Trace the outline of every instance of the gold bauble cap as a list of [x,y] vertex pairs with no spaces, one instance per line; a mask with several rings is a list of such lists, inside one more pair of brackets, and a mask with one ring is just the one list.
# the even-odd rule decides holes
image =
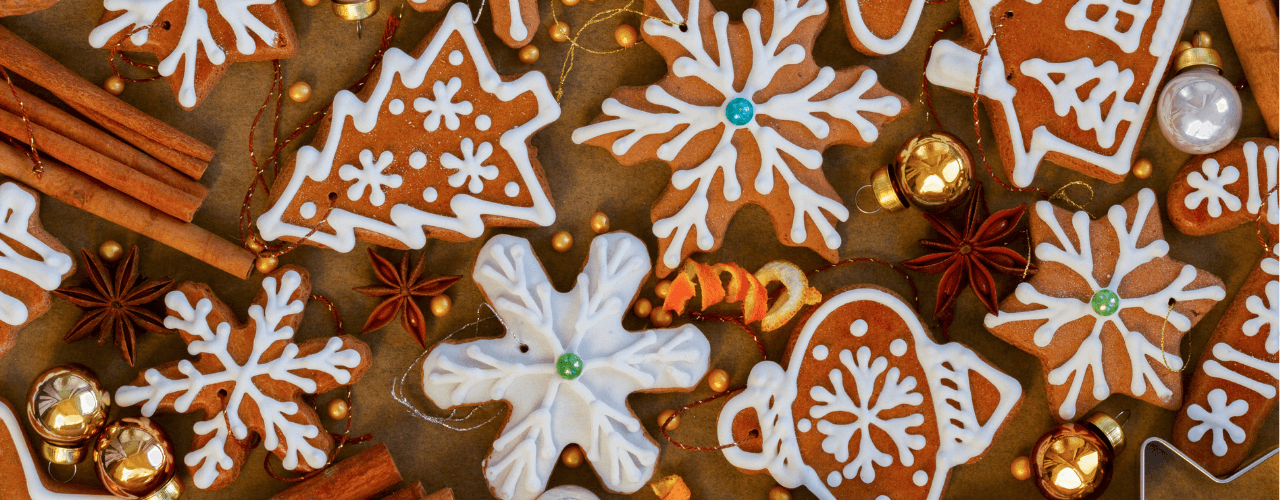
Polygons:
[[93,371],[77,364],[55,366],[35,378],[29,391],[27,403],[28,420],[36,432],[43,440],[41,451],[44,458],[54,463],[67,465],[79,463],[87,454],[87,449],[93,438],[104,428],[110,408],[110,396],[101,386]]
[[182,493],[181,483],[175,479],[175,455],[171,442],[163,429],[147,418],[127,418],[113,423],[106,428],[96,442],[93,449],[95,469],[100,480],[111,493],[121,498],[153,500],[176,500]]
[[876,199],[885,210],[893,212],[912,206],[924,211],[939,211],[952,207],[964,200],[972,184],[972,158],[966,147],[955,137],[943,132],[925,132],[908,139],[897,152],[894,164],[879,169],[873,173],[871,183]]
[[370,17],[377,13],[379,6],[378,0],[331,0],[331,8],[335,15],[341,19],[348,21],[359,21]]
[[1196,66],[1208,66],[1214,68],[1221,74],[1224,66],[1219,52],[1211,48],[1212,40],[1208,33],[1199,30],[1193,38],[1193,42],[1180,42],[1175,49],[1174,68],[1175,73]]
[[1084,421],[1096,428],[1108,442],[1117,456],[1121,453],[1125,444],[1125,439],[1122,427],[1127,420],[1129,415],[1128,411],[1121,411],[1114,417],[1102,412],[1095,412],[1086,417]]

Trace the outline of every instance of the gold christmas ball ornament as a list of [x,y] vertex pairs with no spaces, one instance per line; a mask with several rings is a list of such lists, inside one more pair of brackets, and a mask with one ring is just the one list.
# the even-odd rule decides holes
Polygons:
[[264,256],[256,258],[255,262],[255,267],[257,271],[263,274],[268,274],[276,270],[279,265],[279,259],[275,256]]
[[633,310],[634,314],[638,317],[643,318],[648,318],[653,309],[652,304],[647,298],[641,298],[636,301]]
[[103,86],[104,90],[113,95],[119,95],[124,91],[126,82],[120,75],[112,75],[105,80]]
[[326,407],[326,411],[329,417],[334,420],[343,420],[347,418],[349,414],[349,405],[345,398],[335,398],[328,403]]
[[120,498],[151,500],[175,500],[181,496],[183,490],[181,482],[175,477],[175,455],[172,444],[164,431],[147,417],[137,418],[125,418],[108,426],[98,438],[93,449],[93,456],[97,475],[108,491]]
[[448,314],[451,310],[452,303],[451,299],[448,295],[442,294],[431,298],[429,305],[431,313],[436,317],[442,317]]
[[622,24],[617,27],[614,34],[615,39],[619,46],[626,48],[634,47],[638,39],[638,34],[636,29],[632,26],[628,24]]
[[550,26],[549,33],[552,40],[558,42],[563,42],[568,40],[570,35],[570,29],[567,23],[561,21],[557,21]]
[[311,96],[312,90],[309,84],[300,81],[294,83],[289,87],[288,92],[289,98],[294,101],[299,103],[307,101]]
[[379,4],[378,0],[331,0],[331,8],[334,14],[339,18],[346,21],[355,21],[358,37],[362,36],[362,21],[376,14],[379,8]]
[[779,485],[771,488],[768,494],[768,500],[791,500],[791,490]]
[[540,53],[539,49],[533,45],[526,45],[519,50],[518,57],[521,62],[525,64],[533,64],[539,59]]
[[728,389],[730,380],[729,375],[724,369],[713,369],[707,376],[707,382],[709,387],[715,392],[720,393],[725,391]]
[[552,247],[558,252],[565,252],[571,249],[573,244],[573,238],[571,234],[566,231],[558,231],[552,235]]
[[601,212],[596,212],[592,217],[590,221],[590,225],[593,231],[598,234],[603,234],[608,232],[610,228],[610,221],[607,215]]
[[661,308],[653,308],[650,315],[650,320],[652,324],[658,327],[663,328],[670,326],[674,318],[672,312]]
[[1029,459],[1031,470],[1029,474],[1044,497],[1053,500],[1084,500],[1098,498],[1110,483],[1115,457],[1122,452],[1125,442],[1122,426],[1128,417],[1128,411],[1122,411],[1114,418],[1102,412],[1095,412],[1081,421],[1059,425],[1042,436],[1033,447]]
[[584,455],[582,449],[576,444],[571,444],[562,451],[560,458],[561,462],[567,467],[571,468],[575,468],[581,465],[584,461]]
[[655,286],[654,290],[656,295],[660,298],[665,299],[669,292],[672,283],[668,280],[660,280]]
[[104,261],[110,263],[116,263],[123,255],[124,249],[121,244],[113,240],[107,240],[101,244],[98,250],[99,257]]
[[1011,462],[1010,470],[1013,477],[1021,481],[1027,480],[1031,474],[1031,463],[1029,458],[1025,456],[1019,456]]
[[680,423],[680,419],[675,410],[667,409],[660,412],[657,419],[659,428],[663,428],[664,424],[668,431],[676,429]]
[[26,405],[28,420],[36,432],[42,439],[41,452],[45,459],[53,463],[67,465],[77,464],[87,456],[93,439],[105,426],[110,407],[110,394],[102,388],[95,373],[86,367],[76,364],[67,364],[54,367],[36,377],[30,388]]
[[1140,179],[1146,179],[1150,177],[1153,171],[1153,165],[1151,161],[1145,158],[1139,158],[1134,164],[1132,170],[1135,176]]
[[927,212],[944,210],[962,202],[972,186],[972,158],[967,148],[955,136],[942,132],[925,132],[908,139],[898,151],[894,164],[879,168],[872,175],[870,185],[880,206],[888,212],[896,212],[912,206]]

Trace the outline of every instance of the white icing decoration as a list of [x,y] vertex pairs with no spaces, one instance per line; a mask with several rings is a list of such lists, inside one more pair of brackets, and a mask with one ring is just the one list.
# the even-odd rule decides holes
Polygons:
[[419,97],[414,100],[413,105],[415,110],[427,114],[423,124],[427,131],[434,132],[439,128],[442,120],[448,130],[457,130],[461,123],[458,115],[469,115],[473,110],[472,104],[468,101],[451,102],[453,98],[461,88],[462,83],[460,77],[452,77],[447,84],[437,81],[433,84],[434,100],[424,97]]
[[[485,230],[483,215],[493,215],[547,226],[555,221],[555,211],[533,167],[527,141],[533,132],[554,121],[560,116],[560,110],[543,74],[531,71],[508,83],[496,73],[474,28],[467,6],[456,2],[449,10],[420,57],[414,58],[396,48],[389,49],[384,56],[377,82],[367,102],[360,101],[355,94],[344,90],[335,94],[329,129],[324,146],[319,150],[309,145],[299,149],[293,173],[275,205],[257,220],[262,236],[270,241],[284,236],[303,237],[340,252],[349,252],[355,245],[355,229],[359,228],[394,239],[413,249],[422,248],[428,240],[423,226],[454,231],[471,238],[479,237]],[[455,35],[466,47],[466,53],[475,64],[480,89],[507,103],[521,95],[530,94],[537,103],[538,111],[535,117],[502,133],[497,144],[513,162],[519,181],[530,195],[529,206],[510,206],[480,199],[459,192],[448,199],[451,215],[431,213],[406,204],[391,207],[389,223],[340,209],[331,210],[326,220],[334,234],[288,223],[281,219],[306,181],[323,181],[330,176],[348,118],[355,131],[369,134],[376,126],[379,112],[395,81],[411,89],[419,88],[437,60],[445,43]]]
[[[1140,0],[1136,5],[1123,0],[1081,0],[1074,4],[1064,20],[1066,27],[1073,30],[1088,31],[1113,41],[1126,53],[1134,53],[1139,47],[1141,36],[1147,21],[1151,17],[1153,0]],[[1094,6],[1105,6],[1106,12],[1093,21],[1088,18],[1087,11]],[[1119,14],[1123,14],[1125,20],[1129,22],[1128,30],[1122,32],[1117,28],[1120,21]]]
[[[29,222],[38,205],[38,199],[13,182],[0,183],[0,234],[36,254],[39,259],[33,259],[23,255],[5,240],[0,238],[0,270],[7,271],[35,284],[43,290],[54,290],[60,286],[63,276],[71,270],[73,262],[70,256],[55,250],[30,233]],[[29,312],[25,304],[18,299],[0,292],[0,322],[18,326],[28,320]]]
[[[1108,148],[1115,144],[1117,127],[1122,122],[1136,123],[1142,119],[1138,105],[1124,99],[1134,80],[1133,70],[1128,69],[1121,71],[1115,62],[1108,61],[1096,67],[1089,58],[1082,58],[1071,62],[1061,63],[1050,63],[1040,59],[1025,60],[1020,67],[1023,73],[1041,82],[1052,96],[1055,113],[1061,117],[1066,117],[1071,111],[1075,112],[1078,127],[1082,130],[1094,130],[1099,147]],[[1098,81],[1090,91],[1088,99],[1082,102],[1078,92],[1079,88],[1093,81]],[[1106,117],[1102,116],[1102,105],[1105,101],[1111,103]],[[1060,82],[1056,83],[1051,75],[1061,75]]]
[[463,62],[464,58],[463,54],[459,50],[454,50],[449,54],[448,59],[450,64],[456,66],[460,65]]
[[850,333],[855,337],[861,337],[865,335],[868,331],[868,325],[865,320],[859,319],[852,322],[850,326]]
[[438,193],[436,189],[431,187],[429,187],[423,190],[423,197],[425,201],[430,202],[435,202],[438,197]]
[[[591,242],[590,256],[571,293],[554,290],[527,240],[507,235],[494,236],[481,250],[472,275],[509,331],[502,338],[438,344],[423,363],[425,393],[436,405],[445,408],[504,399],[511,404],[510,418],[485,461],[485,475],[493,491],[504,500],[532,500],[543,490],[564,446],[577,442],[608,490],[625,493],[637,492],[652,475],[659,451],[627,406],[626,399],[632,392],[695,387],[707,370],[711,344],[694,326],[638,332],[626,331],[620,323],[651,267],[646,246],[638,239],[624,232],[598,236]],[[556,372],[556,360],[565,352],[576,353],[583,361],[582,373],[572,381],[561,378]]]
[[818,345],[813,348],[812,353],[813,357],[818,361],[822,361],[826,359],[829,353],[828,348],[824,345]]
[[425,167],[427,163],[428,159],[425,154],[419,151],[416,151],[410,154],[409,161],[410,167],[414,169],[421,169]]
[[304,202],[299,208],[299,212],[302,217],[306,219],[312,219],[316,214],[316,205],[312,202]]
[[[1239,364],[1270,376],[1273,381],[1280,380],[1280,362],[1271,362],[1247,354],[1224,342],[1213,345],[1209,351],[1212,357],[1204,363],[1203,370],[1206,375],[1228,381],[1255,392],[1268,400],[1277,397],[1277,387],[1275,383],[1259,381],[1233,370],[1222,364],[1232,362]],[[1280,273],[1280,262],[1274,257],[1266,257],[1260,264],[1261,271],[1274,277],[1265,284],[1264,292],[1266,299],[1256,295],[1251,295],[1246,298],[1246,309],[1255,316],[1243,322],[1241,329],[1244,334],[1250,337],[1256,336],[1265,327],[1269,334],[1263,346],[1267,353],[1275,355],[1280,349],[1280,311],[1276,311],[1280,298],[1280,281],[1276,278]],[[1280,252],[1280,245],[1276,245],[1272,252]]]
[[[51,492],[41,481],[37,465],[22,429],[20,422],[10,406],[4,402],[0,402],[0,422],[7,430],[17,455],[17,461],[21,467],[25,482],[25,489],[32,500],[113,500],[117,498],[110,495],[74,494]],[[6,476],[5,481],[12,482],[15,478]]]
[[1219,217],[1222,213],[1222,206],[1226,207],[1228,211],[1238,211],[1242,206],[1239,198],[1227,191],[1225,187],[1239,180],[1239,170],[1232,165],[1220,170],[1220,164],[1214,159],[1210,158],[1203,162],[1201,168],[1203,172],[1191,172],[1187,177],[1187,184],[1195,190],[1188,193],[1184,200],[1184,205],[1189,209],[1194,209],[1199,206],[1202,201],[1206,201],[1206,209],[1210,217]]
[[[1050,346],[1059,328],[1082,318],[1092,318],[1092,331],[1078,345],[1072,357],[1046,375],[1051,385],[1072,384],[1057,413],[1061,419],[1070,420],[1077,416],[1077,399],[1087,373],[1092,370],[1092,396],[1100,401],[1111,394],[1104,372],[1102,333],[1105,325],[1111,325],[1122,338],[1131,368],[1130,392],[1135,396],[1143,396],[1149,383],[1158,398],[1168,399],[1174,394],[1157,375],[1156,366],[1178,371],[1184,365],[1179,355],[1164,352],[1140,332],[1131,331],[1124,323],[1125,310],[1141,311],[1158,318],[1166,317],[1170,327],[1184,333],[1191,328],[1191,320],[1179,312],[1169,310],[1170,299],[1180,302],[1203,299],[1222,300],[1226,293],[1221,287],[1213,286],[1192,290],[1183,290],[1198,276],[1195,266],[1184,265],[1176,278],[1162,289],[1145,296],[1135,297],[1121,294],[1122,284],[1132,271],[1149,262],[1167,256],[1169,246],[1165,240],[1156,240],[1141,248],[1136,246],[1157,198],[1150,189],[1143,189],[1137,195],[1139,203],[1134,216],[1134,227],[1126,229],[1127,211],[1120,205],[1111,206],[1106,217],[1118,240],[1114,269],[1108,282],[1100,283],[1095,279],[1093,247],[1090,242],[1090,216],[1084,211],[1075,212],[1070,220],[1081,248],[1075,248],[1055,215],[1053,205],[1044,200],[1035,204],[1035,214],[1052,232],[1056,241],[1043,241],[1035,247],[1035,255],[1042,262],[1054,262],[1064,266],[1088,284],[1092,293],[1084,300],[1073,297],[1057,297],[1043,293],[1026,281],[1015,289],[1015,295],[1020,302],[1045,308],[1018,312],[999,311],[984,318],[987,328],[1018,322],[1043,322],[1035,330],[1033,338],[1036,347]],[[1104,288],[1119,296],[1119,310],[1110,316],[1101,316],[1093,310],[1088,298]]]
[[838,487],[842,483],[843,479],[839,471],[833,471],[828,474],[827,483],[830,487]]
[[[202,46],[207,60],[215,66],[225,64],[226,54],[221,46],[213,37],[208,13],[199,6],[199,0],[188,0],[186,24],[177,43],[170,54],[159,62],[156,72],[166,77],[174,74],[180,61],[185,60],[178,96],[179,103],[188,108],[196,106],[195,76],[198,56]],[[275,48],[277,33],[252,14],[250,7],[273,4],[276,0],[214,0],[219,17],[229,26],[234,35],[236,51],[246,55],[255,54],[259,41]],[[158,16],[173,0],[104,0],[103,4],[107,11],[127,11],[121,15],[94,28],[89,35],[89,44],[96,48],[102,48],[117,34],[127,29],[152,25]],[[129,40],[137,46],[147,42],[150,29],[143,29],[132,34]]]
[[[792,409],[798,390],[798,376],[814,333],[831,314],[844,305],[860,301],[868,301],[882,304],[900,317],[911,333],[915,351],[923,369],[938,426],[939,446],[934,462],[935,466],[927,498],[933,500],[941,497],[949,470],[982,454],[990,445],[994,436],[1020,399],[1022,391],[1017,381],[988,364],[966,347],[957,343],[935,344],[911,307],[888,293],[870,288],[856,288],[831,298],[818,307],[800,329],[786,371],[776,362],[766,361],[756,364],[749,375],[748,386],[741,394],[730,399],[722,409],[717,425],[717,438],[722,445],[734,442],[732,419],[743,410],[754,409],[759,418],[763,452],[753,454],[736,447],[722,450],[730,463],[739,468],[749,470],[767,470],[780,485],[789,488],[805,486],[823,500],[836,500],[824,479],[809,465],[804,464],[797,444]],[[987,421],[980,424],[973,404],[970,381],[978,376],[990,382],[1001,396]],[[832,472],[838,483],[840,472]]]
[[812,428],[812,421],[806,418],[802,418],[797,424],[797,429],[801,432],[809,432]]
[[463,156],[459,158],[451,153],[444,153],[440,159],[440,163],[443,168],[457,171],[448,177],[448,184],[455,188],[467,183],[470,193],[475,194],[482,193],[484,180],[493,180],[499,175],[498,167],[482,164],[493,152],[492,144],[485,142],[480,143],[479,148],[475,147],[471,138],[464,138],[461,142],[461,152]]
[[389,102],[388,106],[388,110],[394,115],[399,115],[403,113],[405,106],[403,101],[399,99],[394,99]]
[[896,339],[890,343],[890,352],[895,356],[900,357],[906,354],[908,347],[906,341],[902,339]]
[[504,187],[504,194],[509,197],[514,197],[518,196],[520,192],[520,188],[518,184],[514,182],[508,182]]
[[[255,326],[251,352],[242,364],[227,349],[233,330],[229,323],[209,324],[209,316],[214,306],[210,299],[202,298],[193,306],[184,293],[175,290],[165,296],[165,305],[177,315],[165,317],[164,327],[182,331],[198,339],[190,342],[187,351],[193,356],[213,356],[222,365],[222,372],[200,373],[189,360],[182,360],[178,366],[185,378],[170,380],[153,367],[144,373],[146,387],[124,386],[115,392],[116,403],[123,407],[142,403],[141,414],[152,417],[162,401],[174,394],[173,409],[182,414],[196,409],[192,405],[199,393],[206,387],[229,382],[236,383],[228,395],[226,409],[193,426],[198,437],[216,433],[214,438],[186,456],[186,464],[193,468],[203,462],[192,474],[193,483],[200,488],[208,488],[222,472],[232,467],[232,459],[223,451],[228,431],[239,441],[249,438],[249,428],[242,419],[240,407],[247,397],[257,410],[265,428],[262,437],[265,449],[274,450],[284,443],[283,468],[297,470],[302,459],[311,468],[322,468],[327,460],[327,453],[311,445],[306,439],[316,437],[320,431],[316,426],[297,423],[287,417],[298,414],[299,408],[294,401],[279,401],[263,394],[252,380],[260,376],[295,386],[303,392],[315,393],[317,382],[294,373],[303,370],[321,372],[343,385],[351,381],[351,369],[362,363],[360,352],[343,348],[343,340],[332,336],[321,351],[298,359],[298,346],[290,342],[295,333],[292,327],[278,325],[287,317],[302,313],[304,304],[299,300],[288,301],[302,283],[302,276],[291,270],[281,275],[278,288],[276,277],[267,277],[262,283],[267,303],[249,306],[248,314]],[[258,362],[265,352],[280,341],[288,342],[281,355],[265,364]]]
[[600,500],[598,496],[586,489],[575,485],[563,485],[548,490],[537,497],[537,500]]
[[[774,2],[768,41],[762,37],[762,14],[751,8],[742,14],[750,44],[751,65],[741,91],[734,87],[733,59],[745,56],[730,53],[728,38],[729,15],[723,12],[715,13],[711,22],[718,55],[713,58],[704,46],[703,26],[696,22],[680,27],[649,18],[642,26],[647,39],[666,39],[689,52],[671,63],[671,74],[698,79],[721,93],[723,102],[705,106],[684,102],[656,85],[646,87],[645,100],[675,112],[648,112],[630,107],[611,97],[602,103],[603,114],[618,117],[576,129],[571,140],[580,144],[592,138],[623,131],[632,131],[612,142],[612,153],[623,156],[641,139],[667,133],[685,124],[682,131],[656,148],[657,159],[672,162],[698,134],[719,128],[717,144],[707,158],[695,161],[696,166],[673,173],[671,183],[678,190],[694,189],[688,202],[673,216],[653,222],[653,233],[660,238],[672,237],[661,260],[668,269],[678,266],[690,230],[696,230],[696,247],[704,252],[713,247],[715,239],[707,225],[710,186],[718,176],[723,180],[722,196],[732,202],[742,195],[737,172],[738,149],[731,140],[737,130],[747,130],[755,139],[761,164],[752,188],[762,194],[772,193],[776,176],[785,182],[794,213],[789,238],[798,245],[808,240],[806,219],[814,224],[828,249],[840,248],[841,237],[823,211],[844,222],[850,212],[841,202],[820,195],[798,180],[792,165],[815,171],[822,166],[822,152],[801,147],[755,118],[742,127],[730,124],[723,109],[734,98],[743,97],[753,102],[755,115],[798,123],[819,139],[826,138],[831,130],[825,119],[843,120],[855,128],[865,142],[873,142],[879,137],[876,127],[859,113],[871,113],[892,116],[901,111],[901,103],[894,95],[865,100],[861,97],[878,82],[876,73],[868,68],[850,88],[820,101],[813,97],[829,89],[837,73],[829,67],[822,68],[811,83],[793,93],[775,95],[760,104],[753,97],[773,81],[780,70],[805,59],[807,50],[799,44],[782,46],[802,22],[827,12],[825,1],[781,0]],[[700,19],[698,1],[690,1],[687,19]],[[676,7],[659,0],[659,5],[671,19]]]
[[475,127],[480,131],[488,131],[492,124],[491,118],[488,115],[482,114],[476,117],[475,122]]
[[1213,358],[1205,362],[1203,369],[1207,375],[1234,383],[1257,393],[1265,398],[1270,399],[1276,397],[1277,390],[1275,385],[1256,381],[1226,367],[1218,362],[1235,362],[1270,375],[1275,378],[1280,364],[1259,359],[1242,352],[1227,343],[1219,343],[1214,345],[1211,351]]
[[1246,400],[1240,399],[1227,403],[1227,393],[1221,389],[1214,389],[1207,396],[1207,401],[1210,407],[1207,411],[1198,404],[1192,404],[1187,409],[1188,418],[1201,423],[1190,428],[1187,435],[1189,442],[1199,442],[1207,432],[1211,432],[1213,440],[1211,449],[1215,456],[1221,457],[1227,453],[1228,449],[1224,434],[1236,444],[1242,444],[1246,437],[1245,431],[1229,419],[1244,415],[1248,412],[1249,405]]
[[928,473],[922,470],[918,470],[913,474],[912,479],[913,483],[917,486],[925,486],[928,482]]
[[858,42],[878,55],[889,55],[901,50],[911,39],[914,33],[925,3],[925,0],[911,0],[898,32],[886,39],[879,38],[868,28],[861,12],[862,7],[860,0],[844,0],[846,12],[846,17]]
[[372,150],[364,149],[358,155],[362,168],[358,168],[352,165],[343,165],[339,171],[339,176],[343,181],[357,181],[349,187],[346,193],[349,200],[356,201],[363,199],[365,188],[369,188],[369,202],[375,206],[382,206],[385,202],[384,186],[391,188],[399,188],[402,184],[403,180],[400,175],[382,173],[391,165],[394,155],[389,151],[383,151],[375,161]]
[[[991,43],[983,63],[982,79],[979,90],[982,95],[1000,103],[1009,133],[1014,160],[1012,165],[1006,165],[1010,172],[1010,178],[1015,185],[1025,187],[1031,183],[1042,159],[1048,152],[1056,152],[1083,160],[1117,175],[1128,174],[1139,137],[1143,131],[1142,121],[1149,113],[1190,7],[1191,0],[1169,0],[1163,3],[1147,49],[1156,59],[1148,82],[1134,82],[1143,89],[1135,108],[1124,112],[1126,116],[1134,116],[1111,156],[1100,154],[1056,136],[1043,126],[1030,130],[1030,140],[1026,141],[1013,100],[1017,90],[1005,78],[1005,65],[1000,54],[1000,40]],[[941,40],[934,47],[926,68],[926,76],[931,83],[966,93],[973,92],[976,83],[979,54],[948,40]],[[985,43],[993,34],[991,19],[997,0],[973,0],[967,3],[978,25],[981,39]],[[1128,43],[1129,32],[1122,34],[1096,23],[1087,28],[1083,23],[1072,29],[1084,29],[1116,41],[1122,48]],[[1104,2],[1110,10],[1123,0],[1085,0],[1076,4],[1076,8],[1087,9],[1086,3]],[[1083,68],[1092,80],[1107,76],[1097,68]],[[1143,24],[1134,19],[1134,27],[1140,39]],[[1119,82],[1105,82],[1109,87]],[[1095,119],[1085,123],[1098,124]],[[1059,105],[1055,97],[1055,109]]]

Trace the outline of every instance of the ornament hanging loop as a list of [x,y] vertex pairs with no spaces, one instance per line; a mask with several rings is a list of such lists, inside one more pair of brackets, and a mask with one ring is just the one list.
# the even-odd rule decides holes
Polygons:
[[53,473],[53,462],[46,462],[46,471],[50,478],[63,483],[70,483],[75,476],[78,471],[78,464],[66,464],[71,466],[72,470],[72,474],[64,479],[55,477]]
[[860,203],[860,196],[863,191],[864,190],[872,187],[869,183],[860,187],[855,194],[854,202],[855,208],[864,214],[873,214],[879,212],[881,209],[881,207],[877,207],[873,210],[869,211],[863,208]]

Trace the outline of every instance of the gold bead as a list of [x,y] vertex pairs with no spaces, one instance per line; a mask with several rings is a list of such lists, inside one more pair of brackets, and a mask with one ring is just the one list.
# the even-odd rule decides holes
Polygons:
[[94,466],[99,478],[108,491],[121,498],[176,499],[182,494],[181,482],[174,479],[176,463],[173,447],[166,433],[148,417],[122,419],[107,426],[95,443],[93,451]]
[[29,390],[26,409],[29,423],[43,440],[41,448],[42,455],[51,462],[66,465],[79,463],[86,456],[94,438],[105,427],[110,407],[110,396],[102,387],[95,373],[86,367],[76,364],[66,364],[49,369],[35,378]]
[[251,237],[246,243],[245,247],[256,254],[259,254],[265,250],[265,244],[255,237]]
[[120,259],[123,255],[124,250],[121,244],[113,240],[107,240],[101,244],[98,250],[99,257],[104,261],[110,263],[114,263]]
[[552,241],[553,250],[554,249],[559,252],[565,252],[571,249],[573,244],[573,238],[571,234],[566,231],[560,231],[553,234]]
[[572,6],[576,5],[579,1],[580,0],[562,0],[562,3],[567,6]]
[[664,426],[668,431],[676,429],[680,423],[680,419],[675,410],[667,409],[659,413],[657,420],[660,428]]
[[1147,179],[1152,175],[1153,169],[1153,165],[1151,161],[1145,158],[1139,158],[1134,164],[1132,171],[1137,178],[1142,179]]
[[581,465],[584,461],[584,454],[578,444],[571,444],[562,451],[560,459],[563,465],[570,468],[575,468]]
[[119,95],[125,90],[125,81],[120,75],[112,75],[105,80],[103,87],[107,92],[113,95]]
[[518,57],[521,62],[525,64],[533,64],[539,59],[540,53],[539,49],[533,45],[526,45],[519,50]]
[[1019,456],[1012,461],[1010,469],[1012,476],[1021,481],[1029,479],[1031,475],[1031,462],[1029,458],[1025,456]]
[[570,34],[570,30],[568,24],[562,21],[558,21],[550,26],[550,36],[553,41],[560,42],[568,41]]
[[345,398],[335,398],[327,404],[326,410],[329,417],[334,420],[345,420],[349,415],[349,405]]
[[310,97],[312,92],[310,85],[305,82],[300,81],[294,83],[289,87],[288,92],[290,99],[296,102],[306,102]]
[[601,212],[596,212],[592,217],[590,221],[590,225],[593,231],[598,234],[603,234],[609,231],[610,227],[610,221],[607,215]]
[[647,318],[651,313],[653,308],[651,302],[646,298],[640,298],[635,303],[633,311],[636,316],[642,318]]
[[1175,55],[1185,51],[1193,48],[1191,42],[1187,41],[1180,41],[1176,46],[1174,52]]
[[710,372],[707,377],[708,386],[715,392],[719,393],[727,390],[730,382],[729,374],[724,369],[715,369]]
[[320,2],[320,0],[301,0],[303,4],[309,7],[313,7],[317,6]]
[[614,34],[615,39],[619,46],[626,48],[632,47],[637,43],[638,34],[635,28],[628,24],[622,24],[617,27]]
[[1201,48],[1212,48],[1212,38],[1206,31],[1197,31],[1194,36],[1192,43],[1194,47]]
[[768,496],[769,500],[791,500],[791,490],[779,485],[770,489]]
[[660,280],[655,286],[655,294],[660,298],[665,299],[669,292],[672,283],[668,280]]
[[673,320],[673,316],[671,312],[661,308],[653,308],[650,315],[650,320],[653,325],[661,328],[669,326]]
[[258,257],[255,262],[255,267],[261,274],[268,274],[276,270],[279,265],[279,259],[275,256],[265,256],[261,257]]
[[451,310],[451,299],[448,295],[443,294],[432,297],[430,301],[429,306],[432,314],[437,317],[442,317],[448,314]]

